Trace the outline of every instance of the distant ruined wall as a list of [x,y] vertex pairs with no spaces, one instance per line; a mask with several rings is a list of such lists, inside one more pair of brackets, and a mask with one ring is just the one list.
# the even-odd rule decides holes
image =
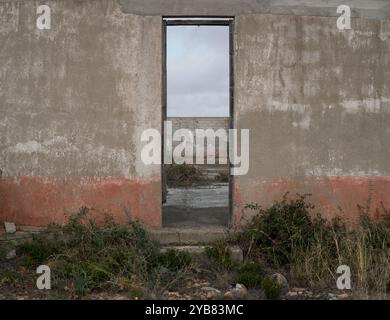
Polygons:
[[353,19],[351,30],[339,31],[336,26],[336,18],[324,17],[303,17],[260,15],[243,15],[235,18],[235,127],[239,129],[250,129],[250,169],[248,175],[236,177],[234,189],[235,217],[236,224],[249,213],[242,209],[247,202],[256,201],[265,206],[282,197],[284,193],[310,193],[318,211],[330,218],[338,214],[354,221],[358,216],[357,204],[371,206],[371,214],[375,215],[375,208],[381,207],[381,203],[390,208],[390,22],[370,20],[361,18]]
[[141,150],[140,133],[146,128],[161,128],[161,17],[143,17],[122,13],[116,1],[107,0],[87,1],[47,1],[52,11],[51,30],[38,30],[36,26],[37,8],[42,1],[0,2],[0,169],[4,172],[0,184],[0,221],[9,220],[21,225],[44,225],[51,222],[63,222],[66,214],[77,211],[82,205],[96,209],[95,214],[98,219],[103,212],[110,213],[120,222],[126,222],[125,208],[151,226],[161,226],[161,206],[160,166],[144,166],[140,158]]
[[[190,130],[194,138],[194,144],[196,141],[196,129],[205,130],[210,129],[216,132],[220,129],[224,130],[226,133],[226,139],[223,139],[221,144],[222,148],[222,153],[219,153],[219,149],[220,143],[219,138],[215,139],[216,146],[213,152],[209,154],[215,157],[215,163],[219,165],[220,161],[227,164],[228,160],[227,158],[228,152],[227,153],[228,138],[228,131],[230,127],[229,118],[225,117],[168,117],[167,120],[172,122],[173,133],[178,130],[183,129]],[[205,143],[204,150],[204,164],[207,164],[207,146]],[[195,144],[194,145],[194,153],[193,162],[195,165],[196,159],[196,153]],[[181,142],[173,142],[173,147],[177,146]],[[201,170],[202,165],[198,166]]]

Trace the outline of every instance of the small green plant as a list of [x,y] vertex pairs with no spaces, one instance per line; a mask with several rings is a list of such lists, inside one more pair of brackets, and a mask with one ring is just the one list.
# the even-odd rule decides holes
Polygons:
[[64,250],[65,246],[65,242],[60,239],[58,234],[49,234],[51,235],[43,234],[39,234],[37,235],[33,235],[32,241],[27,242],[20,245],[18,249],[20,253],[25,255],[25,258],[23,262],[24,266],[30,266],[37,265],[41,264],[49,259],[50,257],[60,253]]
[[16,241],[6,241],[2,242],[0,239],[0,262],[3,260],[7,260],[7,254],[14,249],[15,249],[16,243]]
[[261,288],[263,280],[266,274],[263,267],[259,264],[254,262],[250,262],[243,265],[238,269],[236,279],[235,277],[235,282],[238,283],[243,284],[248,288]]
[[192,260],[190,254],[186,252],[182,252],[177,250],[171,249],[170,249],[165,252],[161,254],[159,260],[162,266],[163,266],[172,271],[178,271],[182,269],[187,268],[191,266]]
[[209,247],[206,247],[206,253],[209,258],[214,262],[217,270],[224,271],[229,271],[233,270],[236,266],[236,263],[233,261],[231,252],[229,246],[227,242],[223,240],[219,240],[213,243],[213,245]]
[[280,299],[281,293],[282,293],[282,289],[278,283],[273,279],[270,277],[266,277],[263,281],[262,285],[266,298],[270,300],[275,300]]
[[87,271],[81,269],[81,268],[77,268],[72,271],[71,275],[72,281],[72,288],[74,289],[75,293],[82,296],[87,294],[90,293],[95,284],[91,276]]
[[19,282],[18,281],[20,277],[20,276],[15,270],[11,270],[5,269],[7,270],[1,270],[0,273],[0,287],[3,285],[14,285]]

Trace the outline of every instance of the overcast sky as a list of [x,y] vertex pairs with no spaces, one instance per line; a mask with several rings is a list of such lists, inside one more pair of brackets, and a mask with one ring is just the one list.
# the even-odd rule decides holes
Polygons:
[[169,117],[177,116],[184,117],[194,116],[197,117],[209,117],[216,116],[220,117],[229,116],[229,28],[225,26],[171,26],[167,28],[167,75],[168,79],[167,88],[167,95],[168,101],[167,112]]

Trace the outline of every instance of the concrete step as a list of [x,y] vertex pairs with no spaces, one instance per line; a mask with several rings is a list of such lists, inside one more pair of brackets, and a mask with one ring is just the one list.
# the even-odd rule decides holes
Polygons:
[[205,176],[211,177],[215,177],[219,175],[220,174],[226,173],[227,175],[229,172],[229,167],[225,165],[195,165],[196,168]]
[[[200,264],[208,264],[211,262],[209,258],[206,253],[206,247],[208,246],[164,246],[161,250],[162,254],[163,253],[171,249],[190,254],[190,255],[194,261],[200,262]],[[231,257],[233,261],[240,263],[244,262],[243,261],[243,252],[241,248],[237,246],[230,246],[229,249],[231,253]]]
[[202,227],[194,228],[196,227],[178,228],[163,228],[150,231],[155,238],[162,245],[177,245],[181,246],[190,245],[209,244],[219,239],[223,239],[227,234],[228,228],[222,227],[212,226],[214,227]]
[[[214,226],[202,226],[198,227],[163,228],[149,230],[153,237],[163,246],[170,246],[174,245],[181,246],[189,246],[193,245],[197,246],[210,244],[218,239],[222,239],[227,236],[228,229],[224,227]],[[33,235],[44,231],[46,228],[28,227],[17,227],[17,232],[12,234],[7,234],[3,228],[0,228],[0,240],[14,241],[18,242],[27,239],[31,239]]]

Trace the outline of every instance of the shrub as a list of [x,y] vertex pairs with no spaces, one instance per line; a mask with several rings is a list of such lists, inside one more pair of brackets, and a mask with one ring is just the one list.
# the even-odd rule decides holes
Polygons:
[[169,186],[190,186],[202,182],[203,180],[202,174],[195,166],[184,163],[185,164],[173,164],[166,167],[167,182]]
[[188,267],[191,265],[192,261],[190,254],[186,252],[182,252],[177,250],[171,249],[160,255],[160,261],[161,265],[172,271],[177,271]]
[[236,265],[232,258],[231,252],[229,246],[227,242],[223,240],[219,240],[215,242],[214,242],[212,246],[208,247],[206,247],[206,253],[207,255],[215,264],[216,269],[222,271],[229,271],[233,270]]
[[26,254],[23,264],[26,266],[39,265],[46,261],[51,257],[62,252],[65,247],[65,243],[60,239],[58,234],[51,235],[43,234],[39,234],[37,235],[33,235],[32,241],[27,242],[22,244],[18,247],[18,251],[22,254]]
[[287,194],[281,201],[276,203],[268,209],[264,209],[256,204],[250,204],[245,207],[256,211],[256,215],[252,219],[241,232],[237,235],[237,239],[244,248],[247,255],[258,255],[268,263],[276,265],[284,265],[289,263],[295,250],[301,248],[305,248],[313,241],[314,237],[313,231],[314,226],[307,211],[313,207],[305,202],[306,196],[300,196],[296,199],[289,201],[287,199]]
[[283,268],[289,271],[292,282],[299,286],[310,286],[315,287],[334,286],[334,282],[337,277],[336,270],[342,264],[348,265],[352,271],[354,287],[357,290],[362,290],[367,293],[373,291],[385,293],[388,279],[390,278],[390,224],[388,216],[374,222],[367,214],[362,215],[359,224],[353,228],[347,228],[346,223],[339,218],[330,221],[326,221],[318,215],[312,219],[309,213],[315,207],[307,202],[307,196],[298,196],[294,199],[288,201],[286,194],[281,201],[277,202],[269,208],[265,209],[256,204],[251,204],[246,207],[252,209],[257,212],[244,228],[233,236],[233,240],[242,247],[248,260],[257,261],[264,261],[268,266],[278,269]]
[[273,279],[269,277],[266,277],[263,281],[262,285],[266,298],[272,300],[276,300],[280,298],[282,291],[282,289],[278,283]]
[[261,288],[263,280],[266,274],[261,264],[250,262],[243,265],[238,269],[236,279],[235,277],[235,282],[238,283],[245,285],[248,288]]
[[152,239],[140,223],[135,221],[129,221],[129,225],[116,225],[109,219],[104,226],[99,227],[91,220],[87,220],[89,211],[87,208],[82,208],[79,212],[71,216],[65,226],[49,234],[44,233],[34,237],[31,242],[22,245],[18,248],[23,254],[25,259],[31,263],[38,264],[48,264],[52,267],[53,285],[62,288],[67,287],[78,295],[85,295],[97,289],[114,289],[134,291],[140,296],[140,291],[138,284],[155,288],[158,283],[165,288],[169,288],[171,282],[175,280],[176,274],[168,270],[179,271],[188,267],[191,261],[186,254],[173,251],[161,254],[159,245]]

